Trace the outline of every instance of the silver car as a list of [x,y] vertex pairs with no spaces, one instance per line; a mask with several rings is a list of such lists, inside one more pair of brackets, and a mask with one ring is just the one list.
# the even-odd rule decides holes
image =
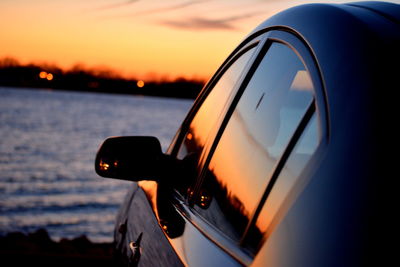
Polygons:
[[395,127],[399,121],[398,97],[400,70],[400,5],[380,2],[362,2],[346,4],[312,4],[291,8],[268,19],[249,34],[227,59],[203,89],[177,133],[166,153],[162,152],[156,137],[116,137],[107,139],[99,150],[95,164],[97,173],[101,176],[135,181],[118,215],[115,236],[116,259],[119,264],[126,266],[308,266],[365,266],[374,263],[382,267],[396,260],[399,222],[396,216],[399,205],[397,183],[399,176],[396,162],[399,139]]

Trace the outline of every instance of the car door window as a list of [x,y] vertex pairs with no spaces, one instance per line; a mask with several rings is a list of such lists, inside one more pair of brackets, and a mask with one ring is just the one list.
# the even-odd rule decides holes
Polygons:
[[[178,152],[178,159],[182,159],[186,158],[187,169],[194,169],[193,173],[186,174],[194,177],[189,178],[184,176],[185,181],[191,181],[197,176],[197,172],[195,170],[198,164],[198,161],[206,143],[208,137],[213,128],[221,117],[225,106],[229,97],[234,89],[240,78],[243,71],[254,53],[256,46],[253,45],[246,49],[246,48],[236,56],[226,70],[212,89],[207,97],[197,112],[190,124],[189,128]],[[186,194],[187,185],[182,182],[181,187],[175,188],[183,194]]]
[[272,228],[277,219],[279,214],[283,214],[293,201],[297,191],[301,188],[301,179],[299,179],[305,167],[315,152],[320,142],[320,130],[318,124],[316,112],[314,113],[307,125],[304,131],[300,137],[278,177],[271,192],[268,197],[259,215],[255,221],[255,224],[250,227],[244,242],[245,246],[255,254],[273,229]]
[[203,218],[233,240],[239,241],[245,229],[265,190],[275,166],[304,115],[313,101],[313,86],[309,75],[304,65],[295,52],[286,45],[277,42],[272,44],[254,73],[229,120],[216,147],[205,173],[203,182],[199,191],[199,196],[194,208]]

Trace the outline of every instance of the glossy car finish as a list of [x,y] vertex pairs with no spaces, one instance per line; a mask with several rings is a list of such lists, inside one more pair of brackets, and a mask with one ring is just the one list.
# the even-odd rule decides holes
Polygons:
[[391,181],[398,172],[388,156],[397,139],[391,128],[399,113],[395,108],[395,88],[399,88],[400,6],[376,1],[341,5],[315,4],[292,8],[274,16],[256,28],[227,59],[202,91],[166,153],[171,163],[175,160],[178,164],[156,181],[143,181],[133,185],[118,215],[115,233],[115,242],[119,264],[134,266],[238,266],[243,265],[266,266],[360,266],[376,261],[381,265],[392,260],[387,243],[391,235],[397,232],[398,224],[392,217],[398,207]]

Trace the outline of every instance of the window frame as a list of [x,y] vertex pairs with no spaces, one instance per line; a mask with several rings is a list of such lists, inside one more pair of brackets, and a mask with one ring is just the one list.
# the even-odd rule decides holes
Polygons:
[[[226,104],[228,108],[221,114],[223,119],[214,127],[218,130],[208,139],[200,160],[201,171],[195,185],[194,192],[186,202],[184,209],[180,208],[182,214],[201,232],[210,240],[241,263],[246,265],[251,264],[255,256],[250,253],[244,246],[249,228],[255,223],[266,200],[290,155],[313,115],[317,115],[317,121],[320,131],[320,141],[315,151],[299,176],[299,179],[307,179],[304,174],[310,172],[310,167],[318,163],[329,141],[329,121],[325,87],[320,68],[312,50],[299,34],[284,28],[274,28],[260,31],[250,36],[231,54],[204,88],[183,123],[172,143],[171,155],[176,155],[180,145],[183,141],[192,119],[212,88],[241,51],[256,43],[258,47],[247,65]],[[204,175],[222,135],[243,93],[265,55],[273,42],[281,43],[292,49],[303,63],[311,78],[314,88],[314,98],[290,140],[282,155],[279,159],[263,195],[250,219],[242,238],[239,243],[234,242],[205,220],[193,209],[194,199],[198,196],[200,187],[204,180]]]
[[[173,139],[166,153],[174,157],[177,157],[181,145],[184,141],[186,135],[189,130],[190,125],[206,98],[224,74],[239,57],[252,48],[256,49],[243,71],[235,86],[232,90],[225,104],[225,106],[229,107],[231,103],[232,98],[236,95],[238,88],[242,83],[244,77],[254,62],[255,58],[259,53],[264,44],[265,38],[262,36],[254,36],[254,37],[246,39],[239,47],[234,50],[217,70],[210,80],[206,84],[200,92]],[[224,118],[227,110],[225,108],[219,117]],[[215,126],[212,128],[219,128]]]
[[[314,88],[315,95],[313,100],[299,124],[273,171],[269,182],[259,202],[258,206],[252,215],[240,242],[240,247],[245,247],[250,228],[256,223],[258,218],[282,171],[314,114],[317,116],[317,121],[320,140],[315,151],[297,178],[297,184],[301,184],[304,188],[313,171],[309,166],[316,166],[322,158],[325,149],[329,141],[329,122],[325,87],[321,72],[317,61],[312,52],[304,41],[292,33],[285,31],[271,31],[270,41],[282,43],[286,45],[294,51],[303,63],[310,75]],[[301,188],[297,188],[298,193]],[[278,223],[275,219],[275,225]],[[293,194],[293,191],[288,194]],[[269,239],[266,236],[265,240]]]
[[[178,158],[180,148],[185,140],[186,135],[189,131],[191,123],[200,109],[207,97],[226,72],[240,57],[251,49],[255,49],[242,71],[237,81],[228,96],[224,101],[222,110],[215,123],[210,130],[206,139],[206,141],[198,160],[197,168],[200,174],[203,168],[204,159],[206,159],[209,152],[210,146],[213,142],[223,120],[225,119],[226,113],[230,106],[233,98],[234,98],[250,68],[254,63],[254,61],[262,48],[266,39],[261,35],[250,39],[242,44],[234,51],[217,71],[211,80],[207,84],[200,93],[181,126],[177,132],[171,144],[166,153],[174,158]],[[199,176],[197,176],[192,184],[188,189],[187,195],[182,194],[177,190],[175,190],[175,196],[189,204],[190,199],[189,197],[195,189]]]

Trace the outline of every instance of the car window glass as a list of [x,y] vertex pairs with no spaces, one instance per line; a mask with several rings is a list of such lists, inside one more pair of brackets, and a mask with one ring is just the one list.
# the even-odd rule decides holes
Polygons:
[[189,130],[186,136],[186,138],[178,154],[178,158],[182,158],[189,153],[202,150],[206,141],[208,134],[220,115],[225,103],[238,80],[245,66],[249,60],[255,49],[253,47],[238,58],[225,72],[213,88],[201,106],[190,124]]
[[225,129],[217,146],[207,169],[203,184],[200,190],[199,199],[195,207],[199,214],[229,237],[235,240],[240,239],[246,227],[253,212],[258,204],[276,164],[313,99],[313,88],[311,80],[303,64],[294,51],[287,46],[279,43],[273,43],[261,62],[247,86]]
[[295,188],[298,179],[304,168],[316,150],[320,139],[316,113],[314,114],[293,150],[280,174],[257,219],[255,226],[251,227],[246,238],[246,246],[255,253],[262,243],[263,239],[267,237],[274,220],[279,212],[287,207],[293,199],[292,198],[294,192],[292,192]]
[[[198,160],[205,145],[208,136],[222,114],[224,108],[228,99],[246,66],[255,50],[254,46],[238,57],[224,73],[215,85],[201,106],[190,124],[189,129],[178,153],[178,158],[182,159],[186,157],[186,164],[192,166],[194,170],[197,166]],[[182,185],[183,188],[176,188],[183,193],[186,185]],[[192,173],[191,176],[196,176],[196,173]],[[187,180],[192,180],[185,177],[183,178]]]

